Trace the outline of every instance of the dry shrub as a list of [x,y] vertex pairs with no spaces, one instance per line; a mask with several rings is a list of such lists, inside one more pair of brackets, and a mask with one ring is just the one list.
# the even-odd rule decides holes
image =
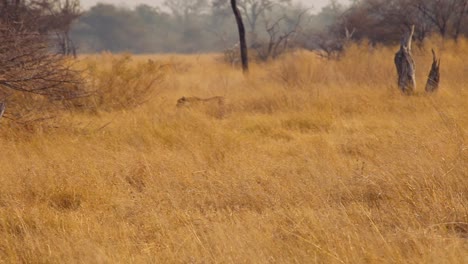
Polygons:
[[316,68],[313,64],[313,61],[301,59],[300,55],[298,54],[296,55],[292,55],[277,63],[276,67],[271,73],[272,77],[282,83],[285,87],[292,88],[300,88],[308,85],[312,82],[311,78],[314,74]]
[[59,111],[74,105],[72,100],[88,95],[82,84],[83,80],[80,72],[76,70],[74,61],[67,57],[51,52],[50,40],[45,36],[10,23],[0,22],[0,102],[6,102],[4,119],[10,121],[11,126],[17,128],[23,127],[32,130],[36,123],[40,123],[57,115]]
[[108,110],[129,109],[140,105],[147,101],[161,89],[161,85],[167,72],[168,66],[149,59],[145,62],[135,62],[130,54],[124,54],[115,56],[107,55],[107,65],[102,66],[98,60],[92,61],[87,61],[88,75],[89,85],[94,94],[87,103],[91,106],[103,110]]
[[82,201],[80,196],[74,193],[72,193],[64,191],[59,191],[61,192],[56,192],[50,199],[49,203],[51,207],[57,210],[62,211],[74,211],[79,209],[81,205]]
[[28,137],[28,134],[35,133],[47,133],[51,132],[55,129],[64,125],[64,114],[73,109],[74,107],[74,100],[70,101],[66,100],[52,100],[48,97],[41,95],[26,93],[15,92],[10,94],[7,101],[5,114],[0,121],[0,129],[4,129],[11,139],[17,138],[10,135],[15,134],[20,138]]
[[240,52],[240,48],[238,44],[237,44],[230,48],[226,48],[223,52],[223,57],[219,60],[232,66],[238,66],[240,63],[240,56],[241,56]]
[[344,75],[340,70],[341,61],[331,61],[318,57],[313,53],[305,51],[298,51],[296,52],[287,54],[280,60],[274,61],[269,69],[269,74],[271,78],[282,85],[285,89],[312,89],[318,86],[328,86],[340,84],[347,85],[350,80],[344,77]]
[[[224,63],[234,67],[239,68],[241,65],[241,59],[240,61],[241,55],[240,48],[238,44],[237,44],[231,48],[224,49],[222,57],[220,55],[217,60]],[[259,62],[259,60],[255,54],[255,50],[251,49],[248,49],[249,61],[254,62]]]

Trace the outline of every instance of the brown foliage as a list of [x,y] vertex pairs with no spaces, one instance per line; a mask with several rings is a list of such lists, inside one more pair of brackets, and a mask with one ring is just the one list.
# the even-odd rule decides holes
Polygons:
[[150,59],[144,62],[135,62],[129,54],[124,54],[115,57],[111,56],[106,67],[98,66],[101,61],[90,61],[87,65],[88,70],[87,75],[89,89],[93,91],[91,96],[82,102],[87,108],[92,108],[104,110],[129,109],[140,105],[150,99],[150,97],[156,93],[167,72],[171,65],[157,62]]

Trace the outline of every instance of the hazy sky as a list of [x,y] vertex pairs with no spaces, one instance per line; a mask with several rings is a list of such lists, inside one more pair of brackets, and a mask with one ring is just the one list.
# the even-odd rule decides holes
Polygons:
[[[163,0],[81,0],[82,5],[84,8],[88,8],[91,6],[95,5],[97,3],[109,3],[126,6],[132,7],[133,6],[143,3],[150,5],[156,5],[160,4],[165,1]],[[321,8],[328,3],[329,3],[329,0],[294,0],[294,1],[303,3],[307,6],[312,6],[314,7],[314,11],[320,11]],[[339,1],[341,2],[346,3],[349,1],[343,0]]]

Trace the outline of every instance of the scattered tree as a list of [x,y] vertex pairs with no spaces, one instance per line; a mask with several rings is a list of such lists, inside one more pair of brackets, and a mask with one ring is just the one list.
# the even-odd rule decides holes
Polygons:
[[315,35],[314,38],[315,45],[317,46],[317,54],[321,57],[328,59],[340,59],[346,48],[352,40],[353,37],[356,31],[354,27],[351,31],[346,27],[343,28],[345,29],[340,32],[336,31],[338,32],[332,33],[333,32],[325,33],[320,33]]
[[265,20],[265,30],[268,34],[268,39],[265,43],[259,42],[253,44],[252,48],[256,49],[259,60],[265,61],[276,58],[280,55],[284,53],[295,44],[296,40],[296,36],[301,29],[301,24],[303,15],[305,15],[308,10],[304,10],[298,14],[297,18],[293,19],[285,15],[272,22]]
[[237,4],[236,0],[231,0],[231,5],[236,21],[238,27],[239,35],[239,39],[241,56],[242,66],[244,73],[247,73],[249,69],[248,58],[248,52],[246,40],[244,22],[243,24],[242,16],[237,6]]
[[73,22],[81,16],[80,5],[80,0],[67,0],[63,1],[59,0],[52,0],[51,2],[45,3],[49,11],[50,15],[50,19],[54,29],[60,53],[64,55],[72,55],[76,58],[76,47],[70,36],[71,28]]
[[467,34],[466,29],[462,26],[467,18],[468,0],[362,0],[356,2],[347,10],[343,14],[336,22],[339,29],[346,25],[349,28],[356,28],[355,39],[367,39],[374,43],[394,44],[399,40],[402,30],[406,30],[412,25],[416,26],[414,38],[418,41],[421,42],[432,33],[436,33],[445,38],[450,37],[456,39],[462,34]]
[[170,9],[171,13],[176,17],[187,23],[188,19],[201,13],[207,8],[208,4],[207,0],[165,0],[163,5]]
[[81,14],[80,7],[80,0],[16,0],[12,1],[8,0],[3,0],[0,5],[0,21],[8,25],[17,29],[25,30],[38,33],[47,37],[54,36],[53,40],[55,40],[60,53],[64,55],[75,55],[76,52],[75,47],[70,37],[70,33],[72,24]]
[[417,9],[427,20],[433,24],[438,31],[442,37],[446,37],[450,30],[454,33],[454,38],[458,38],[458,35],[460,31],[461,23],[466,13],[467,0],[415,0],[413,4]]
[[[253,33],[257,32],[257,27],[260,19],[265,18],[267,12],[272,11],[274,6],[277,5],[290,4],[292,0],[237,0],[237,5],[241,13],[246,20],[249,27],[249,32]],[[218,9],[222,9],[228,5],[228,0],[214,0],[212,5]]]

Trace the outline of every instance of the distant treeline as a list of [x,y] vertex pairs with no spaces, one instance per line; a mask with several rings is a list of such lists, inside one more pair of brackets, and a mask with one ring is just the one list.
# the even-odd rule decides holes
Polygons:
[[[72,36],[80,52],[110,51],[115,52],[127,51],[135,53],[175,52],[186,53],[220,51],[233,46],[237,41],[237,28],[228,1],[218,1],[210,2],[204,1],[193,1],[202,6],[198,8],[189,7],[191,1],[174,1],[179,2],[179,6],[168,6],[163,9],[146,5],[140,5],[133,9],[125,8],[107,4],[99,4],[84,12],[82,16],[76,21],[73,27]],[[294,5],[287,1],[270,1],[264,10],[259,9],[255,10],[250,6],[245,7],[250,9],[256,17],[251,17],[250,24],[246,17],[246,26],[249,33],[249,41],[252,45],[257,41],[268,38],[268,27],[281,18],[281,27],[285,30],[296,22],[301,12],[305,12],[300,21],[302,31],[317,31],[325,29],[335,21],[336,13],[328,7],[323,9],[319,14],[312,14],[303,6]],[[167,6],[171,1],[166,1]],[[257,1],[263,3],[269,1]]]
[[[368,0],[354,1],[352,5],[346,7],[333,1],[316,14],[305,6],[295,4],[290,0],[240,0],[239,5],[247,27],[249,46],[253,48],[278,43],[334,52],[342,51],[345,43],[351,41],[368,40],[372,43],[394,44],[398,42],[402,32],[406,31],[412,24],[416,25],[415,41],[422,41],[432,34],[438,34],[446,38],[456,38],[468,34],[468,0]],[[237,29],[228,0],[165,0],[163,8],[140,5],[133,9],[125,8],[107,4],[99,4],[84,12],[74,23],[72,30],[72,37],[80,53],[88,53],[101,51],[143,53],[176,53],[217,52],[231,48],[237,41]],[[287,41],[279,42],[280,38],[287,38]]]

